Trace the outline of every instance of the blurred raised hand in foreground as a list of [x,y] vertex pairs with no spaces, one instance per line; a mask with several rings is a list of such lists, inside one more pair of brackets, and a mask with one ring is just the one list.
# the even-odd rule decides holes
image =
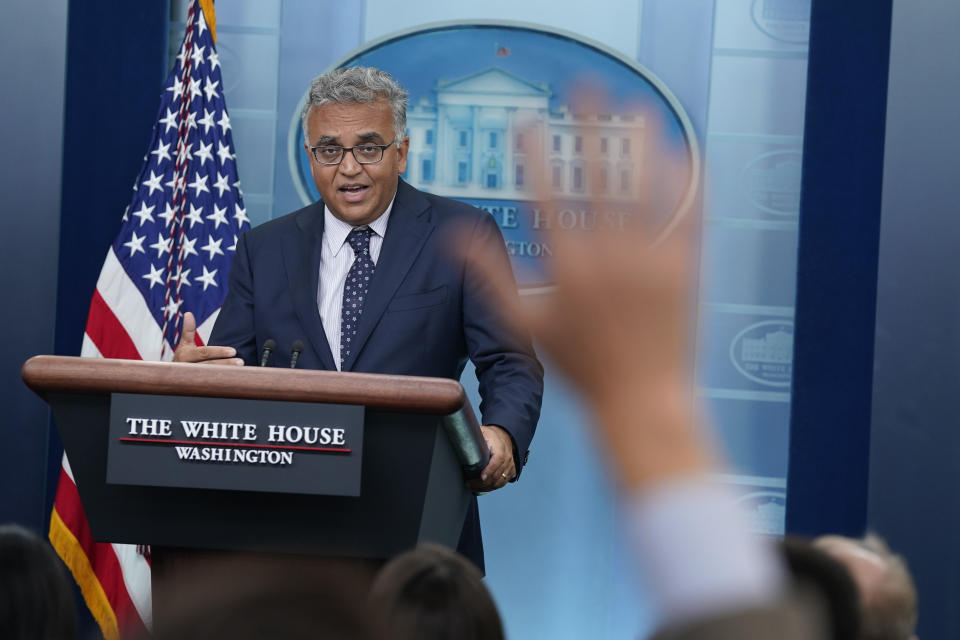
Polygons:
[[[536,144],[526,160],[536,199],[542,245],[549,247],[545,270],[552,287],[548,292],[519,299],[505,296],[493,301],[518,331],[527,331],[582,394],[593,416],[593,427],[619,486],[627,536],[652,608],[661,620],[660,638],[718,638],[798,640],[827,637],[824,610],[815,599],[795,592],[773,547],[747,532],[745,518],[735,508],[729,491],[709,481],[719,464],[694,404],[693,373],[698,263],[694,187],[699,169],[697,158],[671,151],[656,115],[640,110],[628,119],[644,126],[632,129],[625,147],[631,150],[630,163],[617,165],[617,185],[611,185],[611,163],[600,124],[609,111],[597,90],[585,90],[574,110],[582,126],[578,133],[585,184],[577,203],[553,195],[554,168],[543,144]],[[588,212],[597,225],[564,224],[571,207]],[[467,257],[488,279],[505,278],[505,274]],[[530,131],[523,137],[537,140],[538,131]]]
[[[536,153],[544,144],[530,144],[527,165],[536,203],[540,241],[551,250],[545,268],[553,287],[548,293],[519,299],[504,297],[495,301],[518,331],[530,331],[542,348],[584,396],[595,417],[597,431],[623,488],[636,489],[666,478],[708,471],[710,456],[703,435],[693,421],[692,393],[697,259],[691,176],[698,163],[664,145],[657,116],[643,111],[630,115],[643,126],[632,128],[622,144],[631,151],[628,175],[617,174],[613,185],[608,146],[596,115],[609,112],[602,100],[587,97],[574,107],[582,127],[576,134],[580,142],[585,189],[575,205],[552,194],[550,157]],[[587,227],[563,224],[571,206],[589,213],[591,219],[600,222]],[[477,260],[476,266],[490,279],[507,277]],[[524,140],[539,140],[537,130],[524,133]],[[508,290],[500,285],[492,291]]]

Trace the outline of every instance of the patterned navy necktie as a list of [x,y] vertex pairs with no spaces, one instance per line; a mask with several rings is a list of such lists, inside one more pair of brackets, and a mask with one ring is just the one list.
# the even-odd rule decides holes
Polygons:
[[372,232],[369,228],[353,229],[346,238],[354,252],[355,258],[347,274],[344,286],[341,313],[340,342],[340,367],[342,371],[345,360],[351,355],[352,342],[356,335],[358,323],[362,312],[364,302],[375,267],[371,257],[369,245]]

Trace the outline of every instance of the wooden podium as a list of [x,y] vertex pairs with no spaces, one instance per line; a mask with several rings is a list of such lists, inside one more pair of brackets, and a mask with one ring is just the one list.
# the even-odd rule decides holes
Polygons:
[[[428,540],[456,548],[472,493],[464,487],[465,474],[479,473],[489,456],[472,409],[460,384],[448,379],[216,365],[200,365],[49,356],[36,356],[23,364],[23,381],[50,404],[94,538],[98,541],[155,545],[159,547],[260,552],[354,558],[385,559]],[[365,407],[359,496],[350,496],[110,483],[107,476],[110,429],[111,404],[119,394],[144,394],[188,398],[253,399],[264,402],[357,405]]]

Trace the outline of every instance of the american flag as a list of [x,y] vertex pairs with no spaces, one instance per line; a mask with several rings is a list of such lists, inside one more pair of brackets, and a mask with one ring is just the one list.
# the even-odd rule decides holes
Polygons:
[[[225,295],[227,276],[240,234],[250,227],[240,191],[230,121],[224,102],[220,63],[214,44],[215,19],[211,0],[193,0],[189,9],[185,34],[174,66],[167,79],[151,141],[117,237],[109,250],[92,298],[82,348],[82,356],[169,361],[180,338],[184,312],[191,311],[197,320],[197,344],[206,343]],[[89,607],[107,639],[139,634],[152,623],[149,554],[137,546],[93,542],[66,456],[64,456],[50,527],[50,540],[77,580]]]

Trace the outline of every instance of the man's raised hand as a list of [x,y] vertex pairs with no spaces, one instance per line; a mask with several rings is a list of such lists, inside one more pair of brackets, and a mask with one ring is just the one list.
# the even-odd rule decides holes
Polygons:
[[211,364],[244,365],[243,360],[236,357],[236,351],[233,347],[217,346],[197,346],[195,341],[196,331],[196,323],[192,312],[186,312],[184,317],[182,337],[174,353],[174,362],[181,362]]

